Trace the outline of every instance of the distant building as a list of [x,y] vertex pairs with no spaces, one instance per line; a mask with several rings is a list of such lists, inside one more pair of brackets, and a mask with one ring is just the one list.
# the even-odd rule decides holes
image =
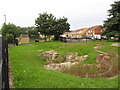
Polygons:
[[101,25],[96,25],[98,26],[95,26],[88,28],[77,29],[77,30],[69,32],[66,32],[62,35],[60,36],[64,37],[77,38],[86,37],[87,36],[91,36],[97,38],[101,38],[102,33],[105,31],[104,27],[103,29]]
[[63,32],[65,33],[59,36],[64,37],[69,37],[68,34],[69,36],[70,32]]
[[26,34],[21,34],[19,38],[15,38],[19,40],[17,41],[20,43],[29,43],[30,41],[29,36]]
[[102,33],[105,31],[104,27],[103,29],[101,25],[97,25],[99,26],[94,26],[89,28],[86,33],[87,36],[91,36],[98,39],[102,39],[101,38]]

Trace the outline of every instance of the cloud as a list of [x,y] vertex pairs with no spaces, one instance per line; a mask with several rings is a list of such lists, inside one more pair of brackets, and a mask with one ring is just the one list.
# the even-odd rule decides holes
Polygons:
[[110,9],[110,4],[112,4],[114,0],[2,0],[2,1],[0,4],[0,25],[1,27],[4,22],[4,13],[7,17],[7,23],[9,22],[19,26],[34,26],[35,22],[34,22],[36,18],[37,18],[39,13],[41,13],[46,12],[51,13],[57,17],[58,18],[64,16],[68,18],[68,21],[71,25],[71,30],[73,30],[77,28],[88,27],[92,25],[98,24],[102,24],[104,19],[107,17],[107,10]]

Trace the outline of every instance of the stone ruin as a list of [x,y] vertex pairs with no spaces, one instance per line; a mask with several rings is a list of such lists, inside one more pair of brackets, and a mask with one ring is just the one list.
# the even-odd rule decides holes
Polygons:
[[69,53],[66,55],[65,56],[65,61],[73,62],[78,61],[82,61],[87,59],[88,57],[88,55],[82,56],[78,56],[78,53],[76,52],[74,53]]
[[111,59],[109,55],[107,55],[109,54],[99,50],[97,50],[101,48],[101,45],[105,45],[101,43],[100,44],[99,42],[95,48],[94,46],[94,50],[99,53],[100,53],[100,54],[96,56],[96,62],[100,63],[95,66],[100,69],[105,69],[106,66],[110,64],[107,63],[111,62]]
[[[62,69],[68,67],[66,68],[70,68],[71,66],[79,64],[80,61],[83,61],[87,59],[88,57],[88,55],[80,56],[78,56],[78,52],[75,52],[69,53],[65,55],[64,55],[63,59],[64,59],[63,61],[65,62],[59,63],[53,63],[57,60],[60,60],[60,56],[58,56],[58,53],[56,51],[52,50],[48,51],[46,51],[40,54],[39,56],[44,59],[48,62],[50,63],[48,65],[44,65],[44,69],[45,68],[49,70],[52,70],[61,71]],[[101,69],[105,69],[107,66],[109,67],[107,71],[102,73],[90,75],[85,75],[85,77],[94,77],[107,75],[107,73],[109,73],[111,69],[111,66],[109,66],[111,64],[109,64],[111,61],[111,57],[107,54],[109,53],[107,53],[97,50],[101,48],[101,44],[97,44],[96,48],[95,46],[94,49],[95,51],[99,53],[101,53],[96,56],[96,62],[100,63],[96,65],[96,68]],[[89,67],[93,66],[93,64],[83,64],[84,67]]]
[[[44,69],[45,68],[49,70],[53,70],[60,71],[64,68],[69,68],[74,65],[76,65],[80,63],[80,61],[86,60],[88,57],[88,55],[80,56],[79,57],[77,52],[71,53],[66,54],[68,55],[64,55],[64,60],[65,58],[64,62],[60,63],[54,63],[54,61],[59,60],[59,57],[57,52],[53,50],[49,50],[51,51],[46,51],[40,54],[39,56],[44,59],[46,59],[47,63],[48,61],[49,63],[48,65],[44,65]],[[111,70],[113,68],[110,66],[109,65],[110,61],[111,63],[111,59],[110,56],[106,53],[98,50],[96,49],[100,49],[98,47],[96,48],[94,48],[96,52],[100,53],[101,54],[97,55],[96,60],[96,62],[100,63],[96,65],[96,68],[101,69],[105,69],[107,65],[108,66],[110,67],[108,69],[108,70],[102,73],[95,74],[89,75],[86,74],[85,77],[98,77],[107,75]],[[83,64],[84,68],[86,67],[90,67],[94,65],[92,64]]]
[[120,43],[113,43],[112,46],[120,46]]
[[107,66],[105,65],[110,65],[107,63],[111,62],[111,59],[109,55],[103,54],[99,54],[98,56],[97,54],[96,61],[97,62],[100,64],[96,65],[97,68],[99,68],[103,69]]
[[79,63],[79,61],[82,61],[87,59],[88,57],[88,55],[82,56],[78,56],[78,53],[77,52],[73,53],[68,53],[68,54],[64,56],[64,60],[65,58],[64,62],[60,63],[53,63],[57,60],[59,60],[59,57],[57,52],[53,50],[49,50],[51,51],[46,51],[40,54],[39,56],[44,59],[47,59],[45,60],[51,64],[45,65],[44,66],[45,68],[51,70],[60,70],[62,68],[67,67],[71,67],[71,66]]
[[57,58],[58,60],[58,53],[56,51],[52,50],[48,51],[46,51],[40,54],[40,57],[47,60],[47,62],[53,63],[51,62],[54,62]]

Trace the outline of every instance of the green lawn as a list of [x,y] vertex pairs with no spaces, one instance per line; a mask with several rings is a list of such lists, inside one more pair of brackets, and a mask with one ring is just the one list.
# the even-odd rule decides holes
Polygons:
[[[24,44],[18,45],[20,46],[10,47],[9,50],[9,56],[11,67],[12,72],[13,76],[13,81],[15,88],[117,88],[118,86],[118,77],[113,79],[103,78],[102,77],[96,78],[87,78],[79,77],[68,74],[66,74],[59,72],[45,69],[45,68],[42,66],[46,64],[46,61],[37,56],[41,53],[43,52],[46,51],[53,49],[58,52],[60,56],[64,56],[66,54],[70,52],[76,52],[80,53],[77,55],[86,55],[86,54],[90,56],[84,63],[96,64],[95,60],[96,56],[98,53],[95,52],[93,48],[93,47],[97,45],[95,44],[101,42],[105,44],[102,48],[101,51],[111,52],[115,54],[117,53],[118,48],[110,45],[113,43],[115,43],[116,42],[100,41],[97,41],[95,42],[72,43],[54,42],[40,42],[32,43],[31,42],[32,46],[28,46]],[[78,44],[77,46],[73,46],[69,47],[59,48],[60,46],[65,45],[72,45],[74,44]],[[41,49],[45,51],[40,52],[37,50],[41,50]]]

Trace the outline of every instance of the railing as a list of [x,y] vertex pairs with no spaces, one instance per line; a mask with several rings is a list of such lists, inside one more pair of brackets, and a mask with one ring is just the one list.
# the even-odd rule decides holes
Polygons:
[[92,40],[90,39],[86,39],[88,38],[83,39],[77,38],[72,38],[60,37],[60,41],[68,43],[69,42],[90,42]]
[[0,90],[2,88],[3,89],[7,89],[8,90],[9,88],[9,73],[8,75],[9,71],[8,66],[9,68],[8,64],[9,66],[8,61],[8,44],[7,40],[3,37],[0,37],[0,41],[1,51],[0,49],[1,54],[0,57],[1,55],[0,61],[0,65],[3,67],[0,68],[1,70],[0,76],[1,74],[0,78],[1,76],[1,81],[3,82],[0,83],[1,85],[0,86],[1,86]]
[[2,89],[2,37],[0,37],[0,90]]

